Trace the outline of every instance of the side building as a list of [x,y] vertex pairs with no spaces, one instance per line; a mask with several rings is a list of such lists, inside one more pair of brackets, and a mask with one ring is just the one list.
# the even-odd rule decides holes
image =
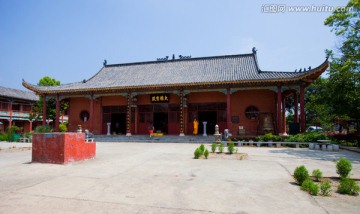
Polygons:
[[32,106],[38,101],[39,97],[33,92],[14,89],[4,87],[0,86],[0,133],[5,132],[7,128],[13,125],[23,128],[22,132],[28,132],[32,130],[33,122],[30,118],[30,114],[32,110]]
[[203,134],[204,126],[206,126],[206,134],[214,134],[216,124],[218,124],[222,133],[226,128],[234,135],[240,134],[255,135],[271,132],[277,134],[286,134],[285,100],[292,95],[296,103],[294,120],[295,131],[305,131],[304,89],[323,73],[330,64],[327,60],[315,68],[311,68],[297,72],[261,71],[258,65],[256,52],[254,48],[252,53],[247,54],[192,58],[185,57],[169,59],[165,58],[155,61],[107,65],[105,60],[104,66],[92,77],[84,81],[56,86],[39,86],[23,81],[23,86],[43,97],[56,97],[58,109],[61,100],[66,99],[71,104],[68,111],[69,121],[68,131],[76,131],[79,124],[84,129],[88,129],[95,134],[125,134],[129,136],[135,134],[148,134],[148,123],[153,123],[156,131],[173,135],[192,135],[193,127],[192,123],[195,118],[199,121],[199,134]]

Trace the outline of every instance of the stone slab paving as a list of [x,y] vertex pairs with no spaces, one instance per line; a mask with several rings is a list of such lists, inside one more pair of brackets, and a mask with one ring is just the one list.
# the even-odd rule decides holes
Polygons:
[[[9,143],[0,143],[0,168],[0,213],[313,213],[359,213],[360,207],[360,196],[355,197],[336,194],[331,197],[312,196],[300,190],[291,176],[296,166],[303,164],[311,171],[316,168],[322,169],[325,176],[337,176],[334,161],[343,155],[353,163],[353,178],[360,178],[360,154],[348,151],[332,152],[325,152],[306,149],[278,148],[255,148],[245,147],[239,148],[239,152],[246,153],[250,156],[248,160],[234,160],[220,159],[198,160],[192,159],[196,144],[152,143],[97,143],[97,155],[95,159],[62,165],[31,163],[31,149],[8,149]],[[28,147],[32,144],[22,144]]]

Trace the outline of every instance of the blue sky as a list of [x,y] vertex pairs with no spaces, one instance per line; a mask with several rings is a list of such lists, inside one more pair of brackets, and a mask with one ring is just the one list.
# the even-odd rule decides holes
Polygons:
[[[325,58],[324,49],[336,49],[337,38],[323,22],[332,12],[289,12],[289,6],[345,6],[348,1],[342,0],[332,1],[320,0],[316,1],[298,0],[286,1],[280,0],[174,0],[28,0],[0,0],[0,85],[11,88],[24,89],[21,84],[22,78],[35,85],[42,77],[47,76],[60,80],[62,84],[80,81],[91,77],[100,70],[104,59],[110,64],[156,60],[156,58],[175,55],[189,55],[196,57],[250,53],[254,45],[258,51],[258,59],[261,70],[288,71],[311,66],[315,67],[323,62]],[[262,9],[264,5],[280,5],[285,5],[285,11],[277,13],[263,13]]]

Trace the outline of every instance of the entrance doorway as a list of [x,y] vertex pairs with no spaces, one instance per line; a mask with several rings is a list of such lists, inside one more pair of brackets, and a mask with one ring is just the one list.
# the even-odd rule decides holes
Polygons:
[[155,128],[155,132],[159,130],[160,131],[163,133],[168,133],[168,113],[166,112],[155,112],[153,116],[153,124]]
[[211,135],[215,133],[215,126],[217,123],[217,112],[215,111],[200,111],[198,112],[199,130],[199,134],[203,134],[203,122],[206,121],[207,121],[206,130],[208,135],[211,134]]
[[115,133],[118,134],[126,134],[126,114],[124,113],[112,113],[111,116],[111,134]]

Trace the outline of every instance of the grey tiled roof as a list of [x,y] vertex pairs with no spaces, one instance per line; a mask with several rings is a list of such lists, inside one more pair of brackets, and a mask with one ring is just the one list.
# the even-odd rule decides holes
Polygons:
[[208,57],[162,61],[157,61],[109,65],[104,66],[100,71],[91,78],[85,81],[57,86],[37,86],[24,82],[23,85],[32,90],[39,92],[55,92],[84,91],[102,89],[106,88],[111,89],[144,88],[151,86],[165,87],[168,86],[184,86],[208,84],[251,82],[255,81],[259,82],[275,80],[279,81],[293,79],[312,72],[312,70],[304,72],[282,72],[260,71],[258,67],[255,54],[244,54],[240,55],[235,55]]
[[16,89],[8,88],[0,86],[0,97],[13,98],[21,100],[32,101],[37,101],[39,98],[34,92],[30,91],[25,91]]

